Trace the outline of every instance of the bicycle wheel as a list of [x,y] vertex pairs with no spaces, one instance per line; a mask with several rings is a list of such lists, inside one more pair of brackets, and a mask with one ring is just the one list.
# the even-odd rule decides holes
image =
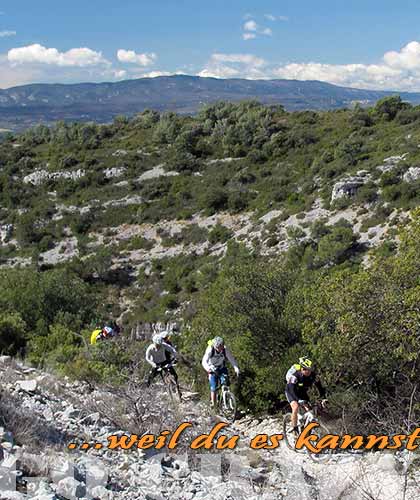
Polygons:
[[[313,453],[309,451],[307,452],[312,460],[317,463],[327,463],[331,458],[332,454],[334,450],[326,448],[318,453]],[[326,426],[320,422],[317,422],[319,426],[313,429],[312,433],[316,434],[318,438],[317,442],[323,437],[328,434],[330,434],[330,432]]]
[[228,390],[221,394],[221,407],[223,415],[230,421],[234,421],[236,414],[237,405],[236,404],[236,399],[233,393]]
[[177,382],[171,373],[166,373],[166,374],[164,378],[165,384],[169,395],[172,401],[174,401],[177,397],[181,402],[182,398],[181,392],[178,383]]
[[283,431],[284,439],[288,447],[292,450],[296,452],[302,452],[302,450],[297,450],[295,447],[297,439],[299,434],[297,434],[293,431],[292,420],[292,413],[286,413],[283,418]]

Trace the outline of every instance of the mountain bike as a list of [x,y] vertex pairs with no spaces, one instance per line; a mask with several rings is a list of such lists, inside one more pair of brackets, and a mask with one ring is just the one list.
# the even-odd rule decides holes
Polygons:
[[178,383],[174,376],[170,371],[170,368],[177,364],[175,359],[170,363],[162,366],[157,369],[172,401],[174,401],[176,397],[182,402],[182,394]]
[[230,391],[229,385],[225,384],[220,384],[220,381],[216,388],[216,403],[221,412],[226,419],[232,422],[235,420],[237,407],[235,395]]
[[319,402],[314,403],[312,406],[310,402],[303,400],[299,400],[298,423],[297,421],[298,432],[296,433],[293,431],[291,419],[293,413],[287,413],[283,419],[283,430],[284,438],[288,447],[294,451],[299,452],[307,452],[313,461],[319,463],[324,463],[330,460],[333,450],[328,448],[324,449],[318,453],[314,453],[306,448],[299,450],[295,447],[298,436],[300,435],[305,427],[311,423],[315,423],[319,425],[313,428],[311,433],[318,436],[318,440],[330,432],[326,426],[322,423],[320,421],[318,417],[319,410],[323,405]]

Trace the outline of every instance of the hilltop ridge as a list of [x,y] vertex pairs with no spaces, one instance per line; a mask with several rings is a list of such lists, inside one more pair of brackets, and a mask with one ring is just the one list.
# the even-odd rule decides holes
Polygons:
[[[250,99],[256,99],[265,104],[280,104],[290,111],[307,109],[321,110],[351,107],[358,102],[365,106],[373,105],[381,98],[398,93],[342,87],[319,81],[222,79],[183,75],[175,75],[120,81],[116,82],[64,84],[31,84],[0,90],[0,128],[21,130],[37,123],[51,123],[59,120],[108,122],[120,114],[132,115],[148,108],[160,111],[174,111],[185,114],[195,114],[203,105],[222,100],[232,102]],[[420,93],[399,93],[403,99],[414,104],[420,103]]]

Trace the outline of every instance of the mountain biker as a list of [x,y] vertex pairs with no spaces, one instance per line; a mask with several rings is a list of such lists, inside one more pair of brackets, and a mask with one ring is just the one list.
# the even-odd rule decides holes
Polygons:
[[90,339],[90,343],[93,345],[102,340],[103,340],[103,338],[102,329],[94,329],[96,330],[92,331]]
[[322,404],[325,405],[327,401],[325,398],[326,392],[319,378],[313,368],[313,363],[308,357],[301,357],[298,364],[294,364],[288,371],[286,375],[286,380],[287,384],[285,393],[292,410],[292,416],[291,420],[293,433],[298,433],[298,429],[297,422],[298,418],[299,400],[304,400],[309,402],[308,390],[314,385],[316,386],[321,398],[323,398]]
[[221,337],[216,337],[210,341],[202,359],[202,365],[208,374],[210,387],[211,399],[211,406],[215,406],[217,385],[219,380],[221,385],[229,385],[228,371],[226,365],[226,358],[233,367],[237,376],[239,376],[240,371],[236,361],[229,349],[225,346],[224,341]]
[[[146,383],[148,387],[152,381],[163,367],[170,365],[173,359],[177,359],[177,352],[172,346],[165,343],[160,334],[155,334],[152,339],[153,343],[146,349],[146,360],[152,367],[148,375]],[[172,365],[167,368],[173,376],[178,386],[178,376]],[[166,355],[167,351],[170,354],[169,361]]]
[[114,330],[109,326],[104,326],[102,330],[103,337],[104,339],[108,339],[114,336]]
[[[175,347],[172,342],[171,337],[171,332],[167,331],[168,330],[164,330],[158,334],[162,339],[163,343],[164,343],[174,348],[176,348]],[[171,354],[170,352],[166,350],[165,352],[166,358],[168,361],[169,363],[171,359]]]

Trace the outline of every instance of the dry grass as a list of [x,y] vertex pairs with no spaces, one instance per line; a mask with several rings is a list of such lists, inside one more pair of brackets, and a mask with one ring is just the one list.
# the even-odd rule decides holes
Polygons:
[[14,439],[18,445],[24,445],[29,448],[34,452],[41,451],[47,446],[59,446],[69,441],[70,437],[62,433],[55,428],[47,424],[27,409],[23,407],[20,400],[16,397],[4,391],[0,395],[0,425],[12,434]]

